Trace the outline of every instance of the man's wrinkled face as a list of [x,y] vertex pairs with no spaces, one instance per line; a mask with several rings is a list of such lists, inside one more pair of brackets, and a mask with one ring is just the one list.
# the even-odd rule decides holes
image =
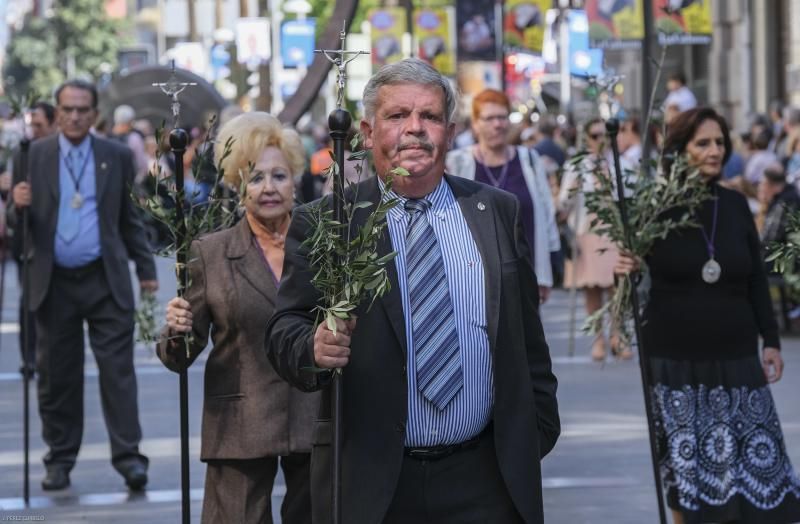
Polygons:
[[88,134],[97,117],[97,112],[93,105],[92,93],[85,89],[71,86],[67,86],[61,92],[57,101],[56,120],[61,131],[67,139],[75,143],[82,141]]
[[477,117],[473,123],[473,130],[480,144],[485,147],[491,149],[496,149],[506,145],[510,128],[509,111],[505,106],[489,102],[481,105]]
[[375,168],[378,175],[385,178],[394,167],[402,167],[411,174],[407,179],[395,178],[395,188],[400,191],[405,184],[428,186],[442,178],[445,156],[454,133],[455,125],[447,122],[444,91],[439,87],[419,84],[383,85],[378,91],[378,101],[375,113],[370,121],[361,121],[361,130],[365,140],[365,146],[372,151]]

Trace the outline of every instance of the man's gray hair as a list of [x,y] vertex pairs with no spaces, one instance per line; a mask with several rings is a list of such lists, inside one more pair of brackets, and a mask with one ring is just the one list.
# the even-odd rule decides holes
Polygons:
[[398,62],[381,67],[377,73],[370,78],[364,90],[363,99],[365,118],[369,121],[373,120],[377,109],[379,89],[385,85],[412,84],[440,87],[443,91],[445,106],[445,116],[447,124],[452,122],[455,115],[456,105],[456,94],[449,80],[426,62],[417,58],[408,58]]

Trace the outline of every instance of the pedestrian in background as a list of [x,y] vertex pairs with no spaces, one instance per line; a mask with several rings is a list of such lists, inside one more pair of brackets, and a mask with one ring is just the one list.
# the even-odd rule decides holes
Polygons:
[[[184,298],[172,298],[166,309],[167,328],[157,354],[167,367],[178,372],[184,347],[178,334],[192,333],[188,366],[201,354],[211,336],[212,345],[206,366],[200,459],[207,463],[202,522],[272,523],[271,494],[279,463],[288,486],[281,509],[283,523],[311,523],[309,473],[312,422],[318,411],[319,395],[298,392],[276,374],[263,351],[266,325],[273,312],[283,267],[284,243],[294,202],[294,177],[304,171],[304,152],[298,133],[283,128],[276,118],[262,111],[238,115],[220,129],[214,156],[222,159],[225,182],[233,188],[245,187],[242,202],[246,215],[235,226],[193,242],[188,266],[190,283]],[[225,157],[225,145],[232,139],[230,153]]]
[[[669,174],[675,157],[684,154],[709,185],[713,197],[702,204],[695,217],[700,226],[670,233],[665,239],[657,241],[645,258],[653,284],[644,313],[643,334],[653,384],[651,392],[661,470],[667,491],[667,501],[676,524],[707,522],[735,522],[744,524],[787,523],[800,521],[800,482],[786,454],[784,439],[768,383],[778,382],[784,372],[777,326],[773,313],[759,239],[748,205],[741,195],[718,184],[723,166],[732,148],[726,121],[711,108],[697,108],[678,115],[665,138],[663,171]],[[637,261],[623,254],[614,270],[624,275],[639,266]],[[685,211],[677,209],[663,217],[678,219]],[[759,335],[763,342],[763,351],[759,359]]]
[[137,401],[137,385],[133,362],[134,302],[128,260],[134,259],[142,292],[156,292],[157,286],[155,265],[137,209],[129,196],[135,173],[130,149],[117,143],[89,134],[97,115],[97,91],[94,85],[80,80],[69,80],[56,89],[56,114],[60,132],[30,144],[28,182],[23,181],[23,173],[15,172],[10,220],[19,223],[21,209],[29,207],[29,225],[34,254],[31,262],[29,307],[36,312],[38,396],[43,438],[49,449],[43,460],[48,472],[41,484],[44,490],[64,489],[70,484],[69,474],[77,458],[83,434],[84,320],[88,323],[90,344],[98,367],[102,406],[111,445],[111,462],[133,491],[146,486],[148,459],[139,452],[141,434]]
[[449,152],[446,159],[447,173],[484,183],[514,194],[520,202],[520,217],[528,244],[532,251],[532,258],[539,286],[539,296],[542,303],[547,302],[553,283],[551,253],[560,251],[560,243],[555,214],[555,209],[545,167],[536,151],[520,146],[509,146],[510,120],[510,102],[505,94],[489,88],[476,95],[472,102],[472,127],[477,140],[475,145]]

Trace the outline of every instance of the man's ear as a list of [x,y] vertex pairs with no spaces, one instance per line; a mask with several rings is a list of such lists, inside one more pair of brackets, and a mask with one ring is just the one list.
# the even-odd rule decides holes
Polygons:
[[453,121],[448,124],[447,139],[448,148],[452,148],[455,136],[456,125]]
[[364,149],[373,149],[372,128],[366,119],[362,119],[360,125],[360,131],[364,141]]

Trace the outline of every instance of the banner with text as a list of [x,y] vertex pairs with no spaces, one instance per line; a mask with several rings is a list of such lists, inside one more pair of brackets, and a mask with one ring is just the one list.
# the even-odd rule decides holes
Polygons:
[[639,48],[644,37],[644,11],[643,0],[586,0],[585,8],[589,23],[589,35],[591,48],[612,49]]
[[664,45],[697,44],[710,44],[712,36],[712,21],[711,6],[712,0],[685,0],[680,3],[682,7],[676,10],[671,7],[677,2],[669,0],[653,0],[653,11],[655,18],[655,26],[658,32],[659,44]]

